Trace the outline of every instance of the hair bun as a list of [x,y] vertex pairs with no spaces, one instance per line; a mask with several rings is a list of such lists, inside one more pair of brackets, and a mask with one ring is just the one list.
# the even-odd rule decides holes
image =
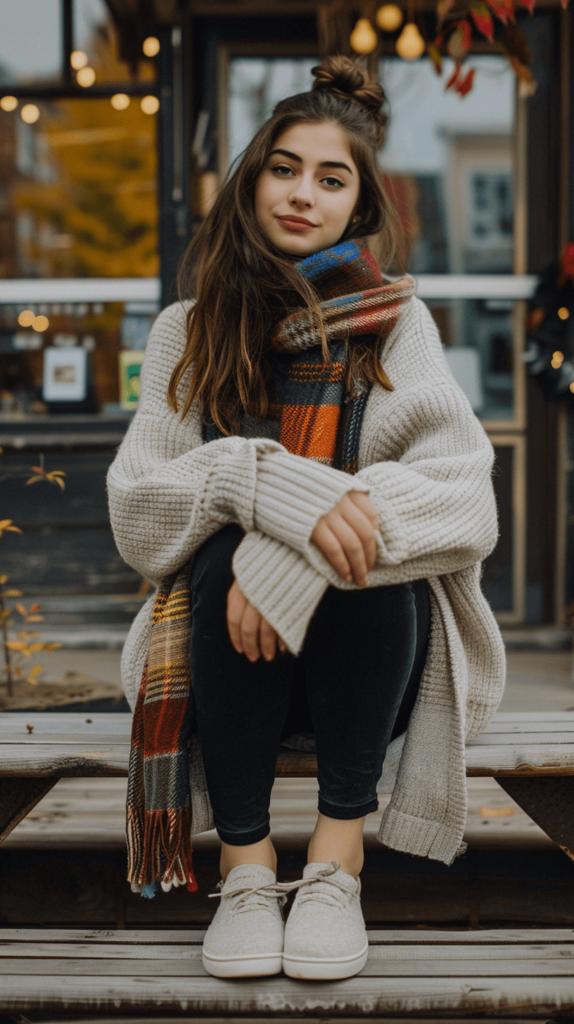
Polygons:
[[357,102],[371,115],[374,123],[377,144],[384,142],[385,130],[388,120],[387,101],[385,93],[381,85],[371,79],[368,73],[349,57],[337,55],[326,58],[322,64],[312,68],[311,72],[315,78],[313,89],[331,92],[339,99]]

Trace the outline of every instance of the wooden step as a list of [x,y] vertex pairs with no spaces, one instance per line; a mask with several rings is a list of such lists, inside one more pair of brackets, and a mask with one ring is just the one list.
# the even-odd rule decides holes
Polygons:
[[320,1018],[329,1015],[348,1018],[407,1016],[421,1018],[451,1016],[477,1017],[489,1014],[526,1019],[574,1012],[574,931],[570,929],[507,929],[482,931],[426,930],[371,930],[369,961],[359,976],[340,982],[300,982],[281,976],[267,979],[219,980],[206,975],[201,962],[202,931],[87,931],[66,929],[55,931],[17,929],[0,931],[0,1011],[37,1013],[168,1014],[191,1017],[201,1015]]

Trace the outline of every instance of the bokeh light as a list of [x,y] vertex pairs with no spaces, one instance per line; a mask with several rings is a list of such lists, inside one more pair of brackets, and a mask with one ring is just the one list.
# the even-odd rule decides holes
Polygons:
[[79,70],[76,77],[77,82],[81,87],[86,88],[92,86],[96,79],[96,74],[93,68],[86,66]]
[[426,46],[418,27],[413,23],[407,23],[404,28],[396,43],[396,51],[401,58],[407,60],[413,60],[417,59],[425,52]]
[[158,98],[153,95],[149,95],[142,98],[140,105],[142,111],[146,114],[153,115],[159,110],[160,103]]
[[561,320],[565,320],[569,318],[570,314],[568,308],[566,307],[560,307],[558,310],[558,315]]
[[20,114],[22,119],[25,123],[32,124],[38,120],[40,116],[40,111],[37,105],[33,104],[26,104],[21,109]]
[[130,98],[127,94],[119,93],[112,96],[110,101],[112,106],[115,110],[122,111],[128,108],[131,102]]
[[49,319],[43,315],[39,315],[34,318],[31,324],[33,330],[39,332],[43,332],[47,330],[49,326]]
[[368,18],[359,18],[350,36],[350,43],[354,51],[359,54],[367,54],[372,52],[377,46],[377,36],[375,31]]
[[30,310],[24,310],[19,314],[18,319],[18,324],[23,327],[27,327],[31,326],[36,316],[34,312]]
[[376,12],[376,21],[378,26],[384,31],[393,32],[399,28],[403,21],[403,14],[399,6],[392,3],[382,5]]
[[15,110],[18,105],[18,100],[16,97],[9,95],[0,98],[0,108],[5,111],[8,112]]
[[85,67],[88,63],[88,57],[86,53],[80,50],[76,50],[71,53],[70,58],[70,62],[73,69],[77,71]]
[[158,38],[154,36],[150,36],[145,39],[142,45],[142,49],[145,56],[150,57],[154,57],[160,52],[160,42]]

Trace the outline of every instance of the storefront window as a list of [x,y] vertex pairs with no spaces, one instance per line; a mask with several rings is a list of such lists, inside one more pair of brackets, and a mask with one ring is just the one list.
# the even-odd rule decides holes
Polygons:
[[504,56],[472,57],[477,70],[472,91],[464,98],[444,89],[444,78],[450,76],[449,66],[439,79],[429,59],[411,63],[394,58],[381,61],[381,79],[390,103],[391,115],[387,140],[381,159],[388,186],[411,240],[410,270],[415,274],[512,273],[513,263],[513,190],[514,74]]
[[25,123],[17,111],[0,111],[0,144],[4,199],[0,213],[2,240],[0,256],[0,277],[126,277],[153,276],[158,272],[155,117],[144,113],[135,97],[124,110],[116,110],[108,99],[38,101],[39,118],[32,124]]
[[95,75],[94,83],[103,84],[114,82],[152,81],[155,77],[155,67],[153,61],[144,59],[138,61],[137,71],[119,58],[119,40],[117,30],[105,0],[73,0],[73,22],[74,49],[77,53],[85,55],[87,66],[93,68]]

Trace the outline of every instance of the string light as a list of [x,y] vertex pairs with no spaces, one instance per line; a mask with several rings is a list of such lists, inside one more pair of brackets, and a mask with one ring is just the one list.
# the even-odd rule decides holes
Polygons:
[[423,38],[416,24],[409,23],[404,26],[403,30],[396,43],[396,51],[401,58],[407,60],[413,60],[417,59],[424,53],[426,46]]
[[93,85],[96,79],[96,74],[94,69],[88,66],[86,66],[79,70],[76,76],[77,83],[83,88],[87,88]]
[[160,103],[158,98],[152,94],[147,96],[143,97],[140,103],[141,110],[146,114],[153,115],[159,110]]
[[378,27],[384,31],[393,32],[399,28],[403,21],[403,15],[399,6],[392,3],[382,5],[377,11],[375,17]]
[[569,390],[573,393],[574,393],[574,382],[572,382],[569,386]]
[[150,36],[145,39],[142,45],[142,48],[144,55],[151,58],[156,56],[160,50],[160,42],[158,38],[154,36]]
[[367,54],[372,52],[377,46],[377,35],[369,19],[365,18],[359,18],[350,36],[350,43],[354,51],[359,54]]
[[0,108],[5,111],[8,112],[15,110],[18,105],[18,100],[16,97],[9,95],[0,98]]
[[23,327],[27,327],[31,326],[34,320],[36,315],[33,311],[29,310],[24,310],[19,314],[18,319],[18,324]]
[[120,93],[112,96],[110,101],[112,106],[115,110],[122,111],[128,108],[131,101],[129,95]]
[[39,315],[34,318],[31,324],[32,328],[37,332],[43,332],[47,330],[49,326],[49,321],[47,317],[43,315]]
[[551,362],[551,366],[555,369],[559,369],[564,361],[564,354],[560,351],[555,351],[552,358]]
[[76,50],[71,53],[70,58],[70,62],[73,69],[77,71],[85,67],[88,63],[88,57],[86,53],[80,50]]
[[570,313],[567,307],[562,307],[558,309],[558,315],[561,320],[566,320],[570,317]]
[[33,104],[26,104],[21,109],[20,114],[22,119],[25,123],[32,124],[38,120],[40,116],[40,111],[37,105]]

